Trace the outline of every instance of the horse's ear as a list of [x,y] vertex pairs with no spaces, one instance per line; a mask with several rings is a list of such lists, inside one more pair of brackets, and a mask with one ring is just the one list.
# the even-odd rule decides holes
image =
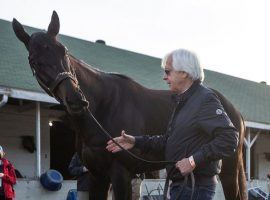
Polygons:
[[54,10],[52,15],[50,25],[49,23],[47,34],[48,34],[52,37],[55,38],[58,33],[59,33],[60,25],[58,14],[57,15],[56,10],[55,12]]
[[12,26],[15,33],[18,39],[24,43],[27,49],[28,51],[29,49],[29,45],[30,35],[29,37],[28,33],[26,33],[22,25],[14,18],[12,22]]

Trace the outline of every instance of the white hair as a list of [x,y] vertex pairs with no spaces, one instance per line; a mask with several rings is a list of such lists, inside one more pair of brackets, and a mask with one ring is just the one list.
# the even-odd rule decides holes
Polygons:
[[195,53],[192,52],[184,49],[178,49],[171,52],[164,56],[164,57],[162,60],[161,67],[164,69],[168,58],[171,56],[172,60],[172,66],[174,70],[178,71],[182,71],[186,72],[190,76],[193,81],[198,80],[203,81],[204,79],[204,74],[203,69],[200,65],[199,60]]

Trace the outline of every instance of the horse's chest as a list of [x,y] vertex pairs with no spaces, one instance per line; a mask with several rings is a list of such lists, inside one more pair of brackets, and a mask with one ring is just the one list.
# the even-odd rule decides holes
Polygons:
[[106,149],[102,147],[84,146],[84,147],[82,150],[82,156],[85,163],[87,163],[88,167],[89,165],[93,166],[93,165],[97,168],[101,168],[101,169],[109,165],[110,161],[111,161],[111,157],[107,150]]

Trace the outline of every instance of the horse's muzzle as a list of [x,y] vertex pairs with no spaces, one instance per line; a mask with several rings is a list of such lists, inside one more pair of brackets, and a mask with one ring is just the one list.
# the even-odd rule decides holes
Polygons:
[[70,114],[76,114],[76,115],[80,114],[88,108],[89,104],[89,102],[85,99],[79,99],[75,101],[72,101],[66,100],[66,105],[65,105],[67,109]]

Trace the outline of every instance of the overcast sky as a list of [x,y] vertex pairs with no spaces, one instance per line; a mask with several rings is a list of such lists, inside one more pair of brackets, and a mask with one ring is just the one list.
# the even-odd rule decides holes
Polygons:
[[91,41],[99,39],[105,40],[108,45],[161,58],[165,54],[177,48],[184,48],[192,50],[197,53],[204,68],[247,79],[258,82],[265,81],[270,84],[270,0],[264,0],[144,0],[50,0],[0,0],[0,19],[10,20],[14,17],[23,24],[42,29],[47,29],[50,19],[53,10],[57,11],[60,19],[60,33],[63,34]]

